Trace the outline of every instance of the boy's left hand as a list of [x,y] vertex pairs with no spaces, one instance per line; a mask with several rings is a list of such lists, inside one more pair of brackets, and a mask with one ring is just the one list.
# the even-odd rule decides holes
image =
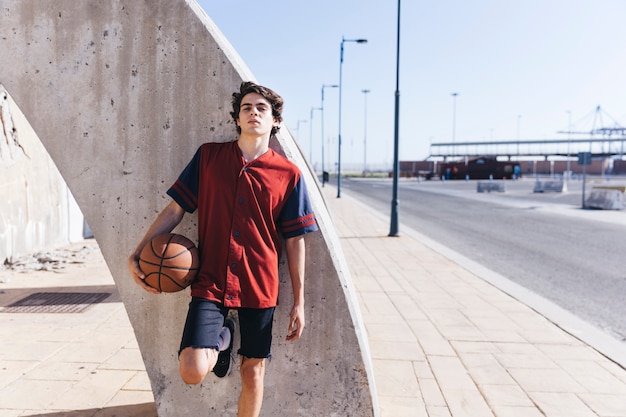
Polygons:
[[294,306],[291,311],[290,316],[288,332],[285,340],[292,342],[298,340],[301,336],[305,325],[304,310],[303,306]]

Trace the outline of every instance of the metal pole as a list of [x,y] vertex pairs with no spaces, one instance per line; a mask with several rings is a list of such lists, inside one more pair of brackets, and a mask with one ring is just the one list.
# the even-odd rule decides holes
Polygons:
[[[326,172],[325,165],[325,150],[324,143],[325,139],[324,120],[324,90],[326,87],[333,88],[338,88],[338,85],[332,84],[334,85],[327,85],[323,84],[321,88],[321,139],[322,151],[322,176]],[[324,180],[323,183],[324,185]]]
[[393,174],[393,185],[390,222],[390,229],[389,236],[393,237],[398,236],[398,225],[399,221],[398,216],[398,188],[399,166],[398,156],[399,140],[399,107],[400,103],[399,78],[400,54],[400,11],[401,1],[398,0],[397,21],[397,40],[396,63],[396,79],[395,102],[394,133],[394,151]]
[[363,175],[365,175],[367,170],[367,114],[367,94],[371,91],[368,89],[364,89],[360,91],[364,94],[364,137],[363,168]]
[[520,115],[518,115],[517,122],[517,153],[519,157],[520,135],[520,121],[522,116]]
[[311,107],[309,123],[310,123],[310,141],[309,145],[310,145],[309,153],[310,153],[309,157],[309,161],[312,166],[313,164],[313,155],[312,157],[313,148],[312,143],[313,145],[313,114],[314,110],[321,110],[321,108],[317,108]]
[[340,47],[340,61],[339,84],[339,105],[338,128],[338,148],[337,171],[337,198],[341,198],[341,147],[342,143],[341,132],[342,98],[342,68],[344,52],[344,42],[368,43],[366,39],[345,39],[343,36]]
[[453,148],[453,156],[456,156],[456,139],[455,141],[456,135],[456,97],[460,94],[456,92],[455,92],[450,94],[453,96],[453,130],[452,134]]
[[568,142],[567,151],[568,155],[567,164],[567,169],[568,173],[567,176],[568,180],[571,174],[571,157],[570,153],[571,149],[571,111],[567,110],[568,116]]
[[[296,141],[300,144],[302,143],[300,137],[300,131],[299,131],[301,122],[302,123],[306,123],[309,121],[302,119],[297,121],[296,134]],[[301,149],[302,149],[301,145],[300,148]]]
[[314,108],[312,107],[311,106],[309,123],[310,127],[309,148],[309,162],[312,166],[313,165],[312,154],[313,149],[312,145],[313,139],[312,133],[313,135],[313,114]]
[[325,153],[324,143],[325,139],[324,128],[324,85],[322,85],[321,92],[321,141],[322,163],[322,175],[324,175],[325,169],[325,157],[324,153]]
[[586,191],[585,187],[586,183],[586,164],[584,164],[583,167],[583,175],[582,194],[582,208],[584,209],[586,208],[585,201],[585,195]]
[[342,98],[342,69],[344,49],[344,43],[345,39],[342,37],[340,48],[340,60],[339,83],[339,98],[338,103],[339,107],[338,120],[338,148],[337,171],[337,198],[341,198],[341,130]]

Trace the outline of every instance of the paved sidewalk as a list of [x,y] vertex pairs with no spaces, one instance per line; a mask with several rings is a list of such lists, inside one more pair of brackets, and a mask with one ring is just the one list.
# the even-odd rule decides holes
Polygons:
[[[0,417],[34,416],[49,417],[156,417],[156,409],[148,377],[125,309],[97,245],[93,239],[48,252],[46,257],[57,261],[53,271],[40,271],[32,270],[47,264],[26,266],[26,272],[0,271]],[[110,294],[106,299],[87,308],[84,312],[62,313],[13,313],[7,311],[7,306],[31,294],[32,293],[80,293]]]
[[[526,306],[408,233],[396,238],[387,237],[388,223],[345,194],[337,200],[335,188],[327,185],[323,191],[351,270],[369,338],[382,417],[491,417],[626,417],[626,371]],[[45,313],[33,314],[0,312],[0,417],[34,416],[47,417],[154,417],[156,413],[148,379],[124,308],[95,242],[88,241],[68,247],[65,252],[75,252],[77,260],[56,272],[0,272],[0,306],[4,307],[35,292],[62,292],[111,293],[108,298],[80,313]]]
[[626,417],[626,371],[529,308],[407,233],[395,238],[387,237],[389,225],[364,206],[343,193],[341,199],[335,198],[336,188],[327,186],[324,193],[339,234],[358,294],[372,352],[376,384],[383,417],[491,417],[571,417]]

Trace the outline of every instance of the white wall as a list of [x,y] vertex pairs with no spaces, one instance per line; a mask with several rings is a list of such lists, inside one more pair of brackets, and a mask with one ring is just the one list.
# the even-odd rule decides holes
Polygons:
[[16,104],[2,86],[0,86],[0,259],[14,258],[67,243],[83,239],[84,229],[84,217],[79,207],[45,148]]

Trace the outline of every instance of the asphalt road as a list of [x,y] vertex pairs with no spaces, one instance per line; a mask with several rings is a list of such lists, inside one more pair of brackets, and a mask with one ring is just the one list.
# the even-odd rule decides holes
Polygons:
[[[548,299],[586,321],[619,339],[626,341],[626,268],[623,261],[626,257],[626,211],[582,210],[582,181],[571,182],[566,193],[533,193],[534,180],[508,181],[506,193],[477,193],[475,181],[422,181],[401,179],[399,183],[399,206],[400,234],[403,226],[409,227],[499,274]],[[388,179],[342,178],[341,191],[357,198],[371,207],[388,216],[391,208],[392,182]]]

